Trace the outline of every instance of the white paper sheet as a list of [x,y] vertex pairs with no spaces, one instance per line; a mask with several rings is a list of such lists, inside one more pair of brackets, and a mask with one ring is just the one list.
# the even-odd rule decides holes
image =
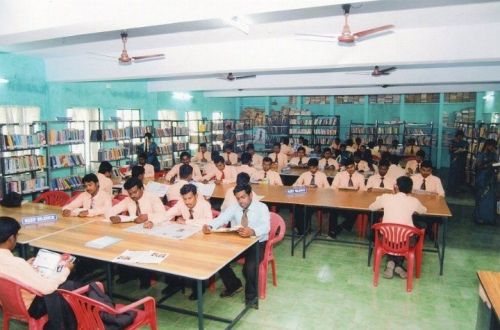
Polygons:
[[204,196],[211,197],[214,191],[216,186],[215,183],[210,183],[204,184],[200,182],[197,182],[193,184],[195,184],[199,192]]
[[113,262],[122,263],[130,263],[153,264],[158,264],[162,262],[168,255],[168,253],[160,252],[151,250],[145,251],[138,251],[126,250],[121,254],[112,260]]
[[84,245],[87,247],[101,249],[121,241],[121,239],[119,238],[108,236],[104,236],[90,241],[89,241]]
[[125,231],[141,234],[163,237],[164,238],[179,240],[185,239],[201,231],[202,225],[194,223],[182,224],[167,222],[164,223],[156,224],[150,229],[144,228],[143,224],[139,224],[125,229]]
[[145,190],[156,196],[161,198],[166,195],[169,187],[165,184],[160,183],[152,181],[151,181],[146,185]]

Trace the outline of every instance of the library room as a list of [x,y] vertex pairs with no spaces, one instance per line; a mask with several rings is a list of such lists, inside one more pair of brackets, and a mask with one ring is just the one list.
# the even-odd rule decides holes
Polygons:
[[500,42],[500,1],[487,0],[369,0],[245,1],[241,0],[17,1],[0,1],[0,320],[6,329],[500,329]]

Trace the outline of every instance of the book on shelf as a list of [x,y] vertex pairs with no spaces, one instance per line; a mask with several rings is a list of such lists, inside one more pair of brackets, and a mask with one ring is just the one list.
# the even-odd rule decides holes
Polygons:
[[306,126],[310,126],[313,125],[313,119],[312,119],[294,118],[292,119],[290,119],[289,124],[292,125]]
[[166,127],[168,128],[155,128],[155,133],[156,137],[162,138],[165,137],[171,137],[173,132],[173,129],[170,127]]
[[289,128],[289,134],[292,135],[312,135],[313,131],[312,128],[291,128],[293,127]]
[[102,161],[117,160],[121,159],[126,158],[129,156],[129,149],[125,148],[117,147],[116,148],[104,149],[99,149],[98,152],[98,161]]
[[194,144],[205,143],[209,143],[210,141],[208,136],[204,135],[200,136],[190,136],[190,143]]
[[46,173],[38,172],[33,179],[30,174],[22,174],[17,176],[7,177],[5,178],[6,188],[6,193],[12,192],[16,192],[20,194],[24,194],[42,191],[48,189],[47,182],[47,177]]
[[335,117],[316,117],[313,122],[314,125],[333,126],[337,125],[337,118]]
[[63,190],[76,189],[82,187],[83,185],[82,181],[80,176],[69,176],[71,177],[59,178],[55,178],[51,179],[49,185],[51,190]]
[[355,126],[351,126],[351,134],[356,135],[372,135],[376,134],[376,127],[368,127],[360,126],[362,127]]
[[48,139],[49,145],[55,145],[69,143],[85,143],[84,134],[84,130],[67,128],[67,129],[58,130],[54,129],[50,129],[48,135]]
[[136,127],[138,126],[132,126],[134,127],[130,127],[131,134],[131,138],[143,138],[146,133],[151,133],[151,128],[148,126],[142,126]]
[[173,127],[173,135],[176,136],[185,135],[189,135],[189,128],[187,127],[179,126],[175,126],[177,127]]
[[325,128],[315,128],[314,130],[314,134],[319,135],[329,135],[336,136],[338,133],[337,128],[333,128],[329,129]]
[[223,122],[212,122],[212,131],[222,131],[224,128]]
[[4,172],[5,174],[9,174],[27,171],[32,171],[41,170],[46,167],[46,161],[45,156],[41,155],[25,155],[21,156],[15,156],[7,158],[3,158]]
[[0,135],[0,150],[5,151],[20,149],[35,148],[41,147],[46,145],[46,140],[44,132],[36,132],[32,135],[10,134],[4,134]]
[[110,141],[124,139],[131,139],[130,128],[122,128],[120,129],[102,129],[92,130],[91,132],[90,141],[95,142]]
[[172,154],[172,146],[170,145],[161,144],[157,146],[157,150],[156,151],[158,155]]
[[333,144],[335,138],[333,137],[314,137],[312,140],[312,144],[330,145]]
[[50,166],[52,169],[68,167],[79,166],[83,166],[85,165],[85,161],[82,155],[78,153],[79,154],[67,154],[53,155],[49,157],[49,162]]
[[174,149],[174,151],[181,151],[188,150],[189,148],[189,143],[187,142],[175,142],[173,143]]

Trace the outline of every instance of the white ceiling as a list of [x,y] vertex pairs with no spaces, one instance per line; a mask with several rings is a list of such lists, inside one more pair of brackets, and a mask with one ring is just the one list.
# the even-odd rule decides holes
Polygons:
[[[352,1],[350,25],[353,32],[387,24],[397,26],[391,31],[359,42],[353,46],[344,46],[334,42],[315,42],[296,39],[295,33],[339,35],[343,24],[342,2],[337,0],[220,0],[216,1],[198,0],[127,0],[88,1],[52,0],[48,1],[18,0],[0,0],[0,50],[44,58],[48,81],[88,81],[147,79],[150,91],[203,91],[210,96],[349,94],[500,90],[500,1],[462,0],[402,0]],[[166,59],[123,66],[116,61],[121,51],[120,31],[129,32],[128,50],[131,56],[163,52]],[[251,22],[248,36],[225,23],[222,19],[239,15]],[[388,76],[376,77],[355,73],[371,71],[374,65],[384,67],[396,65],[399,69]],[[228,72],[239,74],[256,74],[257,78],[230,82],[214,78]]]

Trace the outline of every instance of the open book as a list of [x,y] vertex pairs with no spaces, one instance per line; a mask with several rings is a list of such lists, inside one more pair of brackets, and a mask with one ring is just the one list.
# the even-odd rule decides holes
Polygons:
[[138,251],[126,250],[121,254],[112,260],[113,262],[124,263],[130,263],[153,264],[158,264],[162,262],[168,255],[167,253],[159,252],[151,250],[145,251]]
[[69,262],[73,262],[75,259],[75,257],[65,254],[64,255],[44,249],[40,249],[37,254],[36,258],[33,262],[33,267],[44,277],[48,278],[53,277],[62,271],[65,265]]
[[237,226],[228,228],[226,227],[221,227],[217,229],[212,230],[212,232],[220,233],[224,233],[235,232],[241,228],[243,227],[240,225]]

